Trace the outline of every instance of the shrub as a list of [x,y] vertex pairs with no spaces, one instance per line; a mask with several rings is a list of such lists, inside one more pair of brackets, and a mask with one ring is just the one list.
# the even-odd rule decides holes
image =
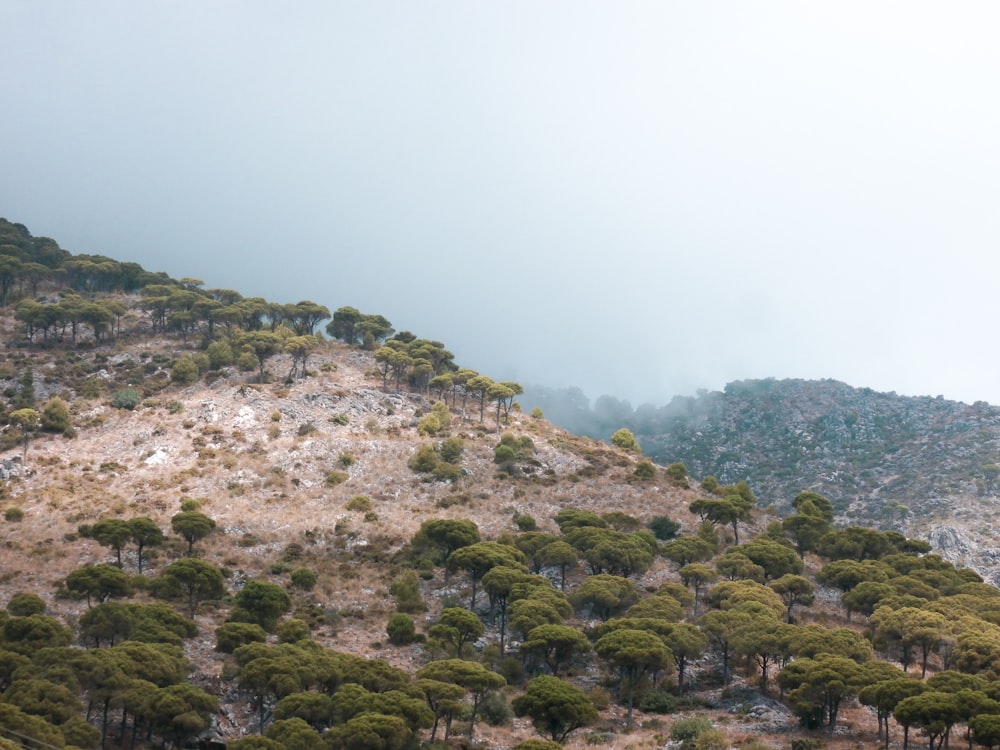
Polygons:
[[647,712],[666,714],[675,712],[678,707],[678,700],[674,695],[664,690],[656,689],[652,689],[645,692],[639,704],[640,709]]
[[189,356],[183,356],[176,360],[171,370],[171,381],[180,385],[187,385],[196,382],[199,376],[199,370],[193,358]]
[[414,621],[409,615],[402,613],[396,613],[389,620],[386,629],[389,642],[395,645],[405,645],[413,642],[416,636],[416,629]]
[[657,539],[661,541],[665,541],[673,539],[677,534],[680,529],[680,524],[672,520],[666,516],[655,516],[647,525]]
[[439,453],[441,460],[453,464],[459,461],[464,451],[464,443],[460,438],[452,437],[442,441],[439,447]]
[[682,743],[682,747],[686,750],[692,750],[696,747],[695,743],[698,737],[707,732],[713,729],[713,724],[707,717],[701,716],[696,716],[688,718],[680,719],[674,722],[670,731],[670,740]]
[[633,433],[626,428],[621,428],[614,433],[611,437],[611,443],[617,447],[627,451],[637,453],[641,452],[640,447]]
[[9,601],[6,609],[12,616],[27,616],[39,614],[44,614],[46,607],[44,600],[36,594],[28,592],[21,592],[14,595]]
[[345,469],[351,467],[355,462],[355,457],[351,454],[346,452],[341,454],[338,460],[339,464]]
[[280,623],[277,628],[277,633],[280,643],[294,643],[298,641],[308,639],[310,635],[310,629],[308,623],[300,619],[290,619]]
[[636,465],[633,476],[637,479],[642,480],[649,480],[655,478],[656,472],[654,465],[649,460],[643,460]]
[[213,342],[206,348],[206,353],[208,357],[211,368],[216,369],[227,366],[232,364],[234,360],[234,355],[231,347],[228,341],[223,340]]
[[531,410],[530,414],[531,418],[536,419],[541,419],[544,417],[543,412],[540,408],[536,407]]
[[68,436],[72,436],[74,432],[68,407],[65,401],[58,397],[53,397],[47,401],[42,411],[41,418],[41,426],[44,431],[62,433]]
[[298,426],[297,433],[298,437],[303,437],[313,433],[317,432],[317,428],[310,420]]
[[300,568],[293,571],[291,575],[291,582],[295,587],[306,591],[311,590],[315,587],[317,580],[317,575],[313,570],[306,568]]
[[505,693],[499,689],[486,693],[479,706],[479,714],[484,721],[491,726],[505,726],[511,723],[513,715],[513,711]]
[[330,472],[326,475],[325,482],[326,485],[332,487],[336,486],[346,481],[350,477],[347,473],[335,470]]
[[19,522],[23,520],[25,513],[20,507],[9,507],[4,512],[4,517],[7,522]]
[[682,462],[676,462],[669,465],[666,470],[667,476],[674,481],[680,483],[686,482],[688,475],[686,467]]
[[116,391],[113,395],[111,405],[115,408],[133,410],[142,402],[141,394],[134,388],[128,387]]
[[537,529],[537,521],[533,516],[526,514],[519,514],[515,516],[514,521],[520,531],[533,531]]
[[727,750],[730,746],[726,734],[717,729],[711,729],[698,736],[694,744],[695,750]]
[[404,613],[418,613],[426,611],[427,607],[421,595],[417,573],[412,570],[407,570],[395,582],[390,585],[389,592],[395,597],[397,611]]
[[348,511],[367,512],[372,509],[372,503],[369,497],[365,495],[356,495],[349,500],[345,506]]
[[420,473],[428,473],[433,471],[439,460],[438,454],[432,445],[426,444],[421,446],[417,451],[408,461],[409,468],[415,472]]

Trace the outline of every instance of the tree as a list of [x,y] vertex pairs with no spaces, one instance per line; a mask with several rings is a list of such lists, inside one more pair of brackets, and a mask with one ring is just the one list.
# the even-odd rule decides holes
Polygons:
[[900,700],[893,711],[894,719],[907,729],[912,726],[921,728],[928,738],[930,750],[942,747],[953,725],[962,719],[962,713],[958,698],[955,694],[937,691],[926,691]]
[[471,611],[458,607],[443,609],[437,623],[430,628],[429,635],[434,638],[451,646],[456,657],[461,658],[466,644],[482,636],[484,632],[484,626],[477,616]]
[[22,460],[26,460],[26,455],[30,439],[33,434],[41,425],[39,413],[35,409],[29,408],[22,408],[11,412],[8,416],[8,420],[11,425],[20,432],[23,447],[22,456]]
[[211,724],[211,716],[218,711],[218,703],[215,698],[199,688],[183,683],[160,688],[147,698],[147,715],[155,733],[168,740],[176,747],[204,732]]
[[460,685],[473,698],[469,736],[473,736],[477,710],[483,698],[489,691],[500,689],[506,684],[506,680],[500,675],[490,671],[480,664],[459,659],[447,659],[429,663],[417,672],[418,679],[427,679]]
[[359,332],[358,328],[363,316],[355,307],[345,306],[334,311],[331,322],[326,327],[327,333],[332,337],[340,340],[349,345],[357,344],[359,337]]
[[323,746],[323,741],[319,732],[302,718],[294,717],[275,720],[265,731],[265,736],[278,742],[286,750],[312,750]]
[[422,522],[421,527],[410,542],[415,554],[429,554],[433,562],[440,564],[445,562],[454,551],[460,548],[468,546],[480,541],[479,529],[473,521],[465,519],[435,519]]
[[434,715],[430,742],[434,744],[439,725],[442,719],[445,721],[445,741],[449,738],[452,719],[461,708],[461,699],[465,693],[465,689],[458,685],[433,679],[419,679],[417,683],[418,688],[423,691],[428,705]]
[[793,620],[792,611],[794,606],[809,606],[813,603],[815,596],[815,586],[808,579],[801,576],[789,573],[782,576],[768,585],[781,597],[782,601],[787,609],[786,622],[790,624]]
[[663,637],[665,643],[671,651],[675,661],[677,672],[678,691],[683,693],[685,684],[685,674],[688,666],[696,662],[706,651],[709,641],[705,633],[695,625],[688,623],[678,623],[672,625],[668,634]]
[[291,600],[286,591],[281,587],[272,583],[250,580],[240,590],[234,598],[234,609],[232,617],[232,621],[251,622],[256,623],[269,632],[273,631],[279,618],[291,608]]
[[375,712],[366,712],[353,717],[342,725],[336,727],[327,734],[329,745],[334,750],[403,750],[412,739],[413,732],[401,717],[387,715]]
[[171,518],[171,527],[173,531],[184,539],[188,544],[188,557],[193,556],[193,545],[213,532],[216,525],[214,520],[198,511],[191,510],[178,513]]
[[578,610],[588,609],[597,617],[603,620],[625,610],[638,600],[638,593],[634,582],[629,579],[608,574],[591,575],[578,587],[570,599]]
[[858,699],[861,704],[875,708],[877,716],[879,738],[884,739],[884,747],[888,750],[889,742],[888,720],[898,703],[904,699],[923,692],[926,688],[921,682],[897,670],[900,676],[888,679],[881,679],[865,687],[859,692]]
[[490,569],[501,565],[526,571],[523,564],[524,555],[516,548],[494,542],[487,541],[474,543],[460,548],[451,553],[447,560],[447,567],[449,571],[464,570],[469,573],[472,589],[470,599],[470,609],[474,610],[477,584]]
[[123,568],[121,554],[122,550],[131,538],[131,531],[127,522],[119,519],[106,518],[98,521],[91,526],[79,526],[79,533],[83,536],[93,539],[103,546],[109,547],[115,552],[116,564],[119,569]]
[[522,654],[540,658],[549,668],[553,676],[557,676],[560,668],[566,664],[575,656],[591,650],[590,643],[584,634],[576,628],[558,624],[543,624],[532,629],[521,644],[520,649]]
[[793,709],[805,726],[815,726],[826,720],[829,735],[833,735],[840,707],[844,699],[855,695],[866,686],[868,677],[861,665],[851,659],[823,652],[814,658],[801,658],[789,664],[778,674],[777,681],[783,690],[789,690],[788,699]]
[[266,380],[265,364],[268,359],[282,350],[282,339],[276,332],[257,330],[244,332],[235,338],[237,345],[248,348],[257,360],[259,368],[259,382],[263,384]]
[[597,640],[595,650],[600,657],[606,660],[619,671],[620,679],[619,691],[626,691],[627,713],[626,726],[631,727],[636,682],[645,675],[669,669],[673,667],[673,658],[670,651],[659,637],[646,631],[623,628],[608,633]]
[[580,689],[555,677],[541,676],[532,680],[524,694],[513,701],[513,709],[518,716],[528,716],[539,734],[551,736],[552,741],[562,743],[575,730],[595,723],[599,717],[596,709],[588,696]]
[[216,566],[196,558],[188,558],[171,563],[153,585],[153,593],[161,598],[185,601],[189,615],[193,619],[199,604],[203,601],[221,598],[225,593],[225,584],[221,570]]
[[64,584],[67,591],[79,598],[86,598],[89,607],[92,601],[103,602],[111,598],[115,598],[131,596],[132,588],[125,573],[115,566],[104,564],[97,564],[84,566],[71,572],[67,577]]
[[699,563],[691,563],[682,567],[679,571],[682,583],[691,589],[694,597],[693,613],[696,618],[699,614],[698,609],[702,591],[717,580],[718,576],[714,570],[707,565]]
[[137,517],[130,519],[127,523],[132,541],[137,545],[137,561],[138,573],[142,575],[144,556],[144,552],[149,548],[159,546],[164,541],[165,536],[159,526],[148,517]]

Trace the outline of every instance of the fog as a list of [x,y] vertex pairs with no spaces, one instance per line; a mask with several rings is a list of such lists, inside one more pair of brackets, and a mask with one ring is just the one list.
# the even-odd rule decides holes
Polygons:
[[994,41],[1000,9],[992,3],[778,2],[317,2],[0,0],[0,96],[0,214],[76,253],[97,253],[279,302],[313,301],[386,315],[397,328],[445,342],[460,363],[489,375],[654,403],[747,377],[832,378],[878,390],[1000,404],[997,346],[1000,203],[1000,49]]

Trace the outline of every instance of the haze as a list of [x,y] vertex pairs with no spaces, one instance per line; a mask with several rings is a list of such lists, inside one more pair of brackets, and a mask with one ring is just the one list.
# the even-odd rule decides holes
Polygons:
[[97,253],[279,302],[312,301],[386,315],[397,328],[446,342],[459,363],[489,375],[653,403],[746,377],[832,378],[881,390],[1000,404],[997,345],[1000,206],[1000,51],[995,38],[1000,9],[994,3],[774,2],[266,2],[251,0],[143,2],[0,0],[0,97],[0,214],[76,253]]

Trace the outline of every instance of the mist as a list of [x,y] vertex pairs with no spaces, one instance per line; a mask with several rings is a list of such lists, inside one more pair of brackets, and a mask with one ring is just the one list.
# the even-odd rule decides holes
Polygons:
[[511,3],[302,2],[286,7],[255,0],[168,3],[1,1],[0,90],[8,113],[0,121],[0,214],[76,253],[101,254],[279,302],[311,301],[385,315],[395,326],[447,344],[459,363],[495,378],[614,395],[638,406],[748,378],[831,378],[878,390],[1000,404],[996,343],[1000,176],[1000,103],[990,94],[1000,76],[1000,52],[993,37],[1000,11],[994,4],[733,2]]

